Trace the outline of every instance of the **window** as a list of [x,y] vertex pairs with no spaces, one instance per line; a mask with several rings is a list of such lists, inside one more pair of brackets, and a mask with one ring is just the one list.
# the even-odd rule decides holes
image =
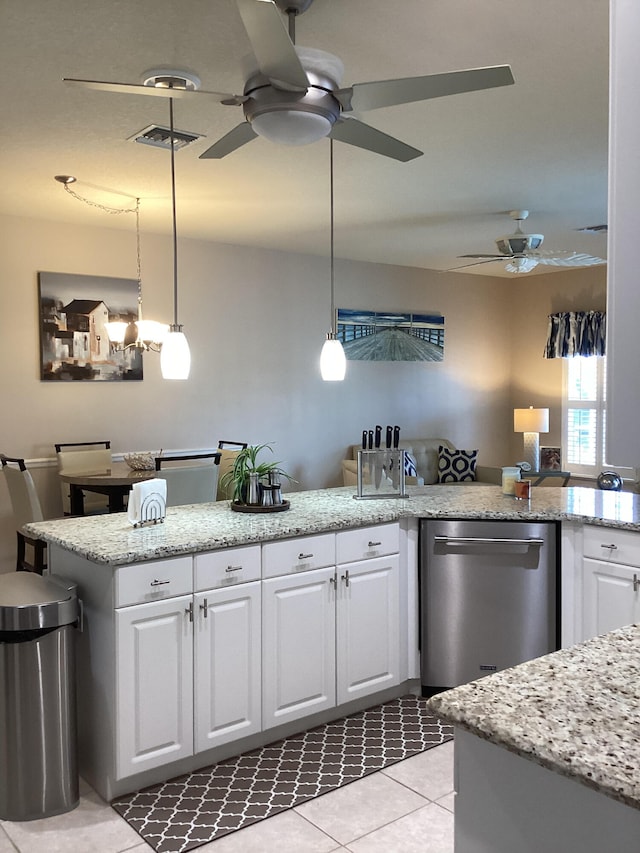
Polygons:
[[[579,476],[597,477],[600,472],[611,467],[606,458],[606,356],[576,356],[564,359],[564,394],[563,417],[564,452],[563,468]],[[615,470],[623,476],[632,476],[632,470],[616,466]]]

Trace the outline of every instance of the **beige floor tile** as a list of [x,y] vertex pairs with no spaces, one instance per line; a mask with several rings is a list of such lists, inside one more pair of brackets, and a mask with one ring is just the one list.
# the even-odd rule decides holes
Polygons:
[[437,800],[449,793],[453,790],[453,740],[445,744],[431,749],[384,769],[382,773],[405,785],[430,800]]
[[441,798],[436,801],[438,805],[440,805],[453,813],[455,810],[454,806],[455,802],[455,792],[451,792],[451,793]]
[[296,811],[343,845],[381,826],[418,808],[425,803],[424,798],[380,773],[377,773],[321,796],[309,802],[296,807]]
[[289,810],[238,831],[198,848],[198,853],[259,853],[329,853],[339,848],[338,843],[292,810]]
[[15,853],[15,848],[1,827],[0,828],[0,853]]
[[89,789],[81,797],[77,808],[64,814],[39,820],[20,822],[2,821],[2,827],[20,853],[89,853],[120,853],[140,846],[141,838],[119,815],[94,792]]
[[433,802],[416,811],[348,844],[347,849],[353,853],[390,853],[390,851],[402,851],[402,853],[454,853],[453,814]]

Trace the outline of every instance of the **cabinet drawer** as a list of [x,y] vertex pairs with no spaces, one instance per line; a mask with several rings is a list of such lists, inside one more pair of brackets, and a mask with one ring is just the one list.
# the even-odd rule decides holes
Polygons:
[[187,556],[174,559],[133,564],[116,569],[114,581],[116,608],[134,604],[138,604],[185,594],[191,593],[193,588],[192,565],[192,556]]
[[194,561],[194,586],[196,592],[260,579],[261,573],[261,560],[260,545],[251,545],[195,555]]
[[640,533],[591,525],[584,526],[583,550],[584,556],[608,562],[640,567]]
[[265,543],[262,547],[262,565],[264,578],[297,573],[335,565],[335,534],[331,533]]
[[399,552],[400,536],[399,524],[391,523],[343,531],[337,533],[336,551],[338,564],[357,561],[391,554]]

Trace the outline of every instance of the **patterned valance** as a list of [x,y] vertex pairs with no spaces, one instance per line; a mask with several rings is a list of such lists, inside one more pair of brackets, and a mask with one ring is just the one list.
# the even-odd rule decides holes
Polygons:
[[548,338],[544,354],[544,358],[558,358],[578,356],[605,356],[606,320],[606,313],[599,311],[589,311],[587,312],[560,312],[549,315]]

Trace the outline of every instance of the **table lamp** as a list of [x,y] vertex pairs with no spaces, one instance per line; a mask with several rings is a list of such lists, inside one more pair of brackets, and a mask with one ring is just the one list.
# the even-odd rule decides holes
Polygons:
[[540,463],[539,442],[539,432],[549,432],[549,408],[514,408],[514,432],[523,432],[524,452],[524,460],[530,464],[533,471],[538,471]]

